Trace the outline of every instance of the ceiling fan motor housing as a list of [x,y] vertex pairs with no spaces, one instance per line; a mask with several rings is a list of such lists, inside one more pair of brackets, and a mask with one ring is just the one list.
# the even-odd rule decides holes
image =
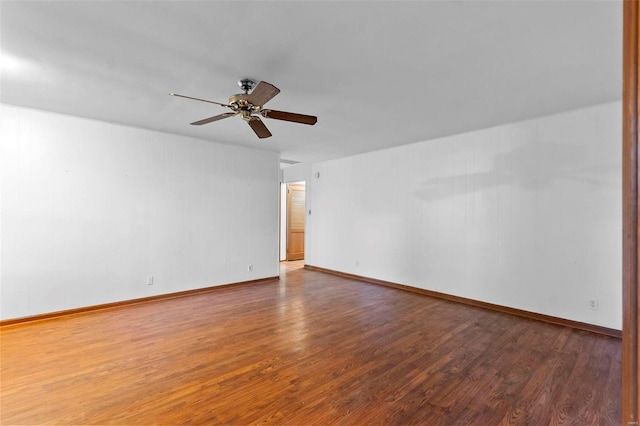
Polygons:
[[248,99],[250,95],[245,93],[241,94],[232,95],[229,99],[229,104],[232,109],[237,112],[241,112],[243,115],[243,117],[254,112],[259,112],[262,108],[258,105],[253,105]]

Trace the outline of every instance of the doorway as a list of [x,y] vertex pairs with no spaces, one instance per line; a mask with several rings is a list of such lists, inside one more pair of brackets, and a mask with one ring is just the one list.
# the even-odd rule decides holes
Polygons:
[[305,233],[306,199],[305,182],[282,183],[281,195],[282,199],[281,206],[281,251],[280,260],[292,261],[295,260],[303,260],[305,251]]

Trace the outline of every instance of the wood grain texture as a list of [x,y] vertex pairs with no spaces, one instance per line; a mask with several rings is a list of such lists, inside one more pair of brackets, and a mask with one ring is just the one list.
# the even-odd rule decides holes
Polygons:
[[620,424],[620,339],[595,334],[304,269],[301,264],[284,263],[280,281],[252,284],[114,309],[0,328],[1,424],[417,424],[440,425],[463,424]]
[[613,337],[621,338],[622,332],[618,330],[586,323],[566,319],[523,310],[462,297],[400,284],[333,270],[310,265],[304,265],[307,269],[331,274],[351,279],[403,290],[432,297],[438,298],[468,305],[480,307],[536,320],[592,332],[602,334]]
[[637,0],[624,0],[623,79],[623,228],[623,328],[622,351],[623,378],[622,383],[622,408],[624,425],[638,425],[640,418],[639,388],[640,384],[640,349],[639,326],[640,318],[639,311],[640,301],[638,264],[639,265],[638,235],[640,224],[638,202],[639,192],[638,179],[639,175],[638,162],[638,116],[640,109],[640,29],[640,7]]

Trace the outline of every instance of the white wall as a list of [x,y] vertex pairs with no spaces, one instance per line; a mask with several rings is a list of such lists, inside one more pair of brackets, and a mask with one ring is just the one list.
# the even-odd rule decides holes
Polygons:
[[291,183],[304,181],[308,181],[311,173],[311,164],[303,163],[289,166],[281,170],[282,175],[281,179],[283,183]]
[[[1,246],[0,317],[5,319],[274,276],[278,276],[278,192],[279,170],[277,153],[230,146],[62,115],[4,105],[1,109]],[[146,285],[146,276],[154,275],[154,285]],[[248,264],[254,264],[253,272],[248,271]]]
[[[621,104],[616,102],[560,114],[381,151],[315,164],[308,173],[308,197],[314,213],[308,217],[306,263],[312,265],[617,329],[621,329]],[[598,298],[599,310],[589,310],[588,300]]]

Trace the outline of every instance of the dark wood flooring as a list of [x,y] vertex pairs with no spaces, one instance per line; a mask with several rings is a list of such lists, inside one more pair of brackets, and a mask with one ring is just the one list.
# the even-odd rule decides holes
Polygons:
[[284,265],[281,280],[214,290],[206,293],[37,322],[3,327],[0,331],[0,421],[4,424],[374,424],[475,425],[524,424],[620,425],[621,340],[612,338],[302,269],[300,262]]

